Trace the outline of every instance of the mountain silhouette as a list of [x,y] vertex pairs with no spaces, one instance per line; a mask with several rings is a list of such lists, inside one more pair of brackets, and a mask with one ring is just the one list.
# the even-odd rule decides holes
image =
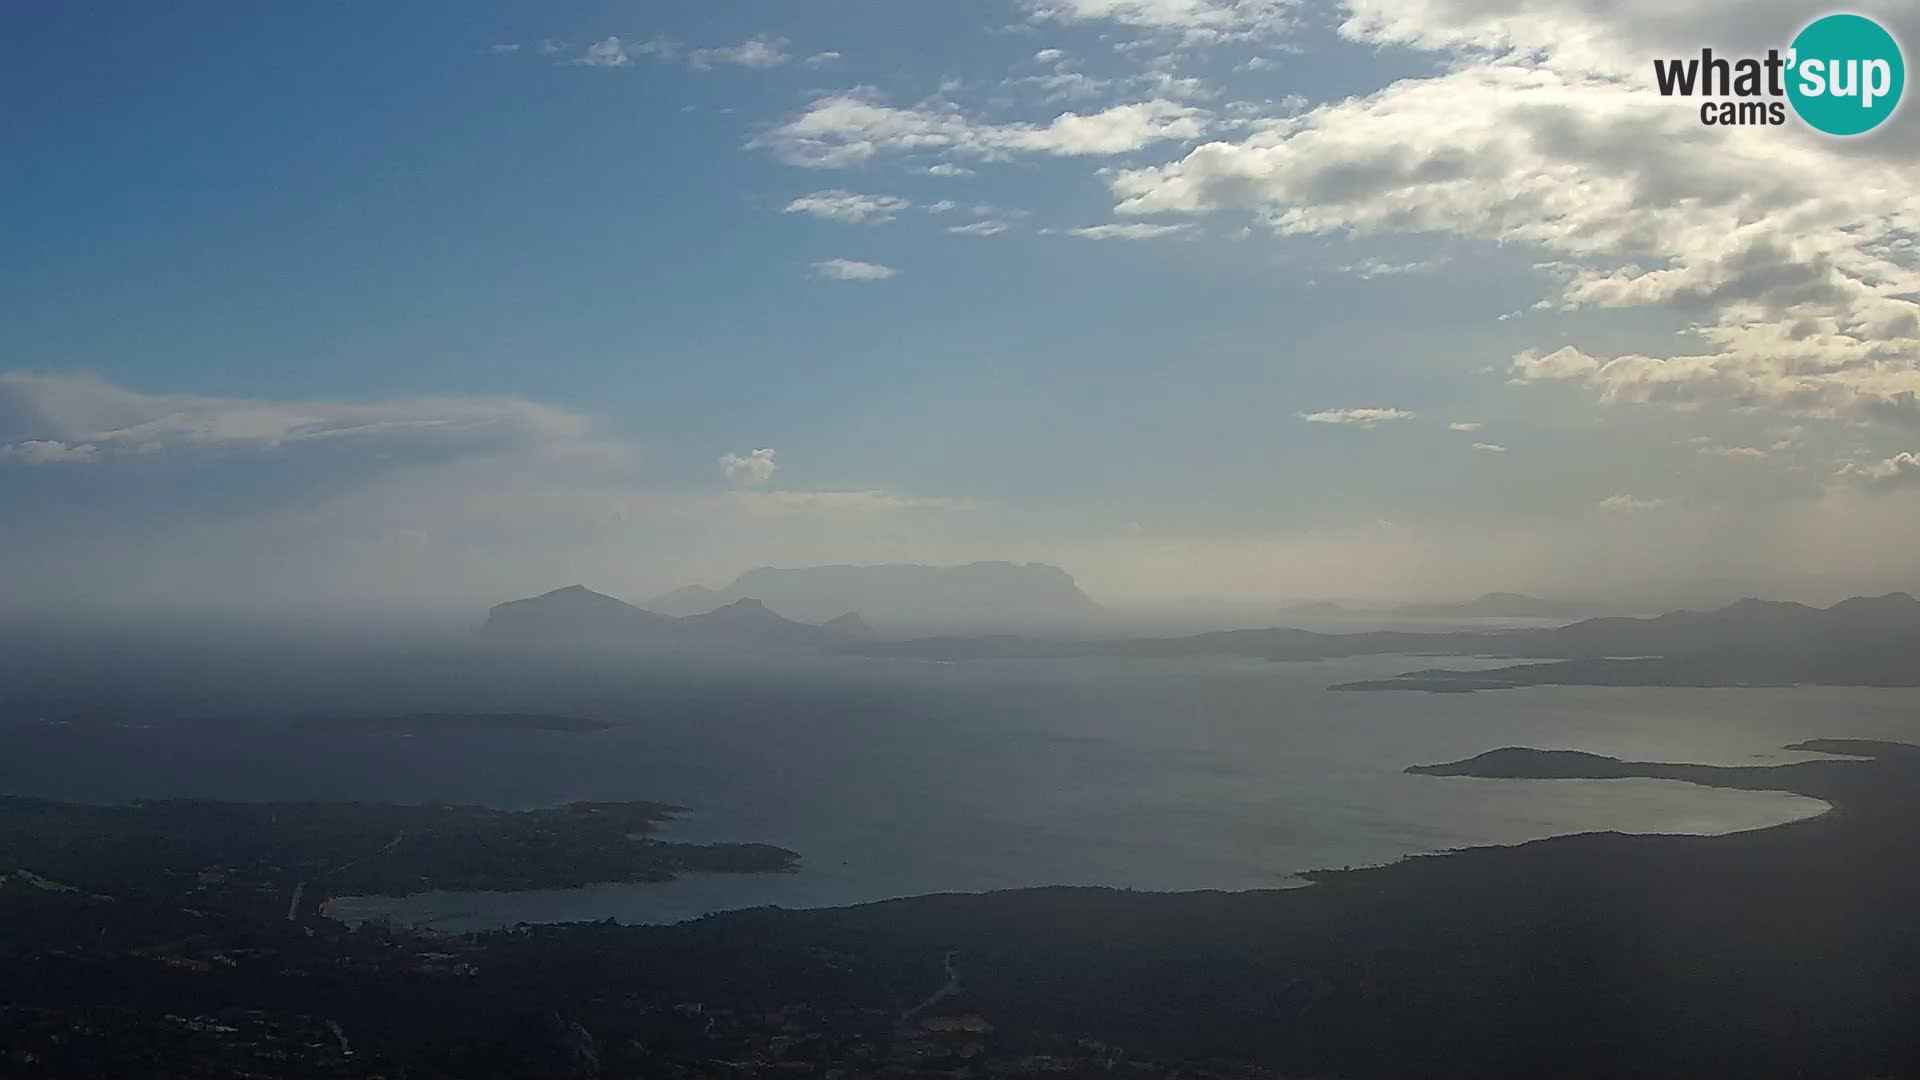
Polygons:
[[542,640],[614,639],[657,634],[673,621],[669,618],[575,584],[532,597],[493,606],[479,632],[484,636],[505,639]]
[[1436,603],[1403,605],[1392,609],[1391,614],[1436,618],[1516,618],[1539,619],[1572,618],[1597,614],[1604,609],[1594,604],[1548,599],[1512,592],[1488,592],[1470,601],[1458,603]]
[[859,612],[864,620],[881,627],[953,630],[1059,629],[1091,626],[1104,611],[1080,589],[1070,574],[1058,567],[1040,563],[978,562],[944,567],[907,564],[761,568],[748,571],[721,589],[690,585],[649,601],[647,607],[678,617],[700,613],[743,598],[757,598],[785,618],[820,623],[846,612]]
[[488,638],[535,643],[649,642],[659,644],[832,646],[872,635],[858,615],[848,612],[828,627],[786,619],[755,598],[743,598],[697,614],[675,619],[575,585],[532,597],[494,606],[477,633]]
[[850,611],[822,623],[822,628],[833,632],[842,637],[852,639],[870,639],[877,636],[876,632],[858,613]]

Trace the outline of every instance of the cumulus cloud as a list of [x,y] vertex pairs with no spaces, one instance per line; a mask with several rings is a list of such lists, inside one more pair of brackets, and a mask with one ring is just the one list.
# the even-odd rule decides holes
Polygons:
[[1734,461],[1759,461],[1767,456],[1766,451],[1753,447],[1700,446],[1696,451],[1699,455],[1717,457]]
[[1507,447],[1503,445],[1483,442],[1476,442],[1472,444],[1472,448],[1479,451],[1497,453],[1503,453],[1507,452]]
[[[1515,380],[1583,383],[1605,402],[1764,410],[1790,415],[1920,424],[1920,269],[1912,237],[1920,233],[1920,192],[1911,151],[1892,139],[1866,151],[1788,127],[1704,127],[1693,108],[1657,94],[1646,74],[1647,57],[1708,42],[1731,49],[1724,10],[1639,0],[1605,5],[1576,0],[1354,0],[1341,33],[1362,43],[1444,50],[1446,70],[1254,126],[1243,139],[1205,143],[1173,162],[1109,173],[1118,213],[1166,215],[1245,209],[1282,234],[1449,234],[1537,248],[1554,290],[1548,309],[1664,307],[1686,316],[1700,348],[1599,358],[1577,348],[1528,352],[1515,367]],[[1805,20],[1779,0],[1762,0],[1779,21],[1732,20],[1764,37]]]
[[1559,381],[1586,378],[1596,373],[1601,366],[1598,360],[1571,346],[1566,346],[1544,355],[1533,349],[1524,350],[1511,358],[1510,371],[1515,382]]
[[906,199],[894,196],[861,194],[841,189],[815,191],[795,198],[784,208],[783,213],[805,213],[821,219],[850,224],[882,224],[893,221],[899,213],[911,208],[913,204]]
[[[692,50],[687,56],[688,64],[697,70],[706,70],[721,64],[757,69],[768,69],[782,66],[791,60],[787,40],[759,35],[732,46]],[[815,54],[837,58],[838,54]]]
[[1837,478],[1875,492],[1890,492],[1898,490],[1920,490],[1920,456],[1912,452],[1901,452],[1891,457],[1869,464],[1847,463],[1836,472]]
[[939,177],[962,177],[975,175],[975,171],[968,168],[950,163],[942,162],[928,167],[925,171],[929,175]]
[[1414,419],[1417,414],[1410,411],[1388,407],[1362,407],[1356,408],[1330,409],[1300,414],[1301,419],[1313,423],[1357,425],[1370,428],[1380,423],[1404,421]]
[[632,65],[632,59],[624,42],[618,36],[609,36],[589,45],[581,56],[575,59],[574,63],[584,66],[607,68],[625,67]]
[[1479,422],[1454,422],[1449,424],[1449,430],[1456,432],[1469,433],[1481,431],[1485,425]]
[[745,486],[761,486],[770,481],[777,469],[776,452],[773,448],[754,449],[746,455],[727,453],[719,458],[718,462],[727,480],[733,483]]
[[869,282],[886,280],[897,276],[898,270],[882,264],[842,258],[835,258],[814,263],[811,267],[816,277],[832,280],[858,282]]
[[810,68],[818,68],[839,62],[843,57],[841,52],[830,50],[813,53],[803,61],[804,65]]
[[1010,227],[1006,222],[992,219],[973,222],[968,224],[948,227],[946,231],[953,234],[986,237],[998,235],[1006,232]]
[[1027,0],[1026,5],[1033,20],[1066,23],[1102,21],[1148,30],[1174,33],[1190,43],[1207,44],[1276,34],[1290,27],[1297,9],[1296,0]]
[[1418,260],[1395,263],[1376,259],[1368,259],[1356,264],[1345,265],[1338,268],[1342,273],[1351,274],[1367,280],[1379,277],[1416,274],[1429,272],[1445,264],[1447,260],[1443,258],[1431,260]]
[[805,111],[750,141],[749,147],[769,149],[789,164],[811,167],[845,167],[860,164],[882,154],[928,153],[959,154],[994,161],[1022,154],[1061,156],[1107,156],[1135,151],[1158,141],[1189,141],[1205,133],[1211,118],[1204,110],[1162,99],[1121,105],[1087,115],[1065,111],[1046,123],[994,123],[970,117],[953,105],[938,102],[903,108],[885,104],[871,90],[818,97]]
[[1097,240],[1117,239],[1122,240],[1142,240],[1185,232],[1192,226],[1183,224],[1123,223],[1109,223],[1066,230],[1068,235]]
[[31,465],[85,463],[93,463],[99,460],[98,447],[89,443],[71,444],[53,440],[28,440],[15,444],[0,444],[0,462],[13,461]]
[[1627,494],[1618,494],[1602,499],[1596,504],[1598,509],[1608,513],[1629,514],[1642,513],[1658,509],[1668,504],[1668,500],[1660,498],[1645,498]]

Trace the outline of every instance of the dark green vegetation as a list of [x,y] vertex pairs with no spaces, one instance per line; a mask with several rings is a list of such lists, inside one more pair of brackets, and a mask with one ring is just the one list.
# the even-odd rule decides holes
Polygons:
[[580,717],[514,713],[414,713],[395,716],[305,718],[295,722],[294,729],[319,733],[354,734],[432,734],[480,731],[515,730],[579,733],[605,730],[613,726],[605,722]]
[[833,911],[742,911],[672,928],[546,927],[459,938],[344,927],[304,910],[292,923],[272,904],[200,905],[182,896],[132,894],[116,901],[14,880],[0,886],[0,1053],[16,1075],[242,1075],[267,1051],[302,1045],[289,1072],[422,1077],[915,1075],[1121,1072],[1356,1077],[1920,1076],[1920,767],[1920,746],[1819,739],[1796,749],[1855,755],[1765,768],[1629,763],[1580,753],[1511,749],[1421,771],[1440,783],[1501,783],[1471,777],[1659,777],[1732,787],[1791,790],[1831,801],[1833,812],[1781,827],[1719,837],[1593,834],[1418,858],[1385,867],[1317,874],[1311,889],[1170,895],[1069,888],[923,897]]
[[0,796],[0,870],[24,870],[101,895],[177,898],[211,884],[213,897],[244,892],[280,896],[283,909],[298,886],[309,904],[333,895],[366,894],[400,895],[429,890],[517,890],[615,882],[665,881],[682,871],[755,872],[792,870],[798,857],[788,850],[761,844],[701,845],[661,842],[648,835],[678,808],[654,802],[586,803],[522,812],[440,804],[256,803],[174,800],[105,807]]

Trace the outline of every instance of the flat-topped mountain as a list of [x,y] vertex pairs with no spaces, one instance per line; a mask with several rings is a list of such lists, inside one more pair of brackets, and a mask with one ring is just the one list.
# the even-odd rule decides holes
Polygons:
[[907,564],[822,566],[794,568],[763,567],[746,572],[722,589],[691,585],[647,602],[648,608],[672,615],[689,615],[744,598],[756,598],[786,618],[818,623],[851,611],[882,627],[965,629],[1059,628],[1086,625],[1100,617],[1103,609],[1081,591],[1070,574],[1056,566],[1041,563],[977,562],[945,567]]

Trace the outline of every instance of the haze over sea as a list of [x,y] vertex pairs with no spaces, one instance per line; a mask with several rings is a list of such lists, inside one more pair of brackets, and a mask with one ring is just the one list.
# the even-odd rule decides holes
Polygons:
[[[842,905],[912,894],[1071,884],[1168,890],[1285,887],[1303,870],[1385,862],[1407,855],[1593,830],[1715,833],[1773,825],[1821,811],[1822,803],[1786,794],[1713,790],[1661,781],[1494,781],[1406,776],[1401,769],[1509,745],[1578,749],[1635,759],[1735,764],[1796,760],[1779,746],[1818,735],[1912,740],[1920,729],[1908,692],[1862,688],[1718,689],[1554,687],[1459,695],[1327,692],[1327,685],[1423,666],[1417,658],[1391,656],[1296,664],[1217,658],[1144,662],[1095,659],[946,664],[815,659],[756,676],[732,669],[633,671],[621,706],[602,687],[583,712],[621,725],[595,734],[503,731],[411,736],[293,733],[277,722],[87,728],[13,719],[0,730],[0,790],[96,802],[167,796],[457,802],[521,808],[578,800],[661,799],[693,808],[662,835],[673,840],[774,842],[802,853],[795,875],[693,875],[665,885],[610,885],[558,891],[345,899],[339,912],[461,929],[539,920],[673,921],[733,907]],[[520,690],[513,706],[579,704],[564,684]]]

